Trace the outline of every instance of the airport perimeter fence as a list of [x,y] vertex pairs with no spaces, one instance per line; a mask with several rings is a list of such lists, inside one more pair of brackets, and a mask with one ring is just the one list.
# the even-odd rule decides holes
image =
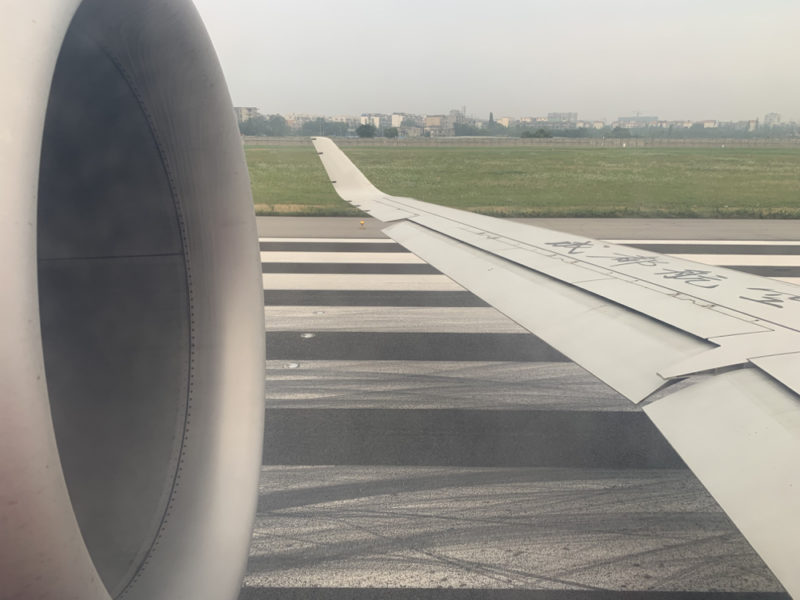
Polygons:
[[[527,147],[564,148],[734,148],[800,148],[800,138],[777,139],[773,138],[732,139],[688,138],[629,138],[625,139],[613,138],[523,138],[479,136],[480,137],[461,136],[457,137],[412,137],[391,139],[387,138],[356,138],[338,137],[332,138],[340,146],[387,147],[512,147],[523,146]],[[310,144],[310,138],[301,136],[272,137],[250,136],[243,136],[243,143],[247,146],[304,146]]]

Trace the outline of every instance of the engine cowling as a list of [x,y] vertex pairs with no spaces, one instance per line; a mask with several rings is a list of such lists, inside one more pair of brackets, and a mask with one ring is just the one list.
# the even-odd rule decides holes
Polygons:
[[38,0],[18,4],[2,25],[0,67],[5,89],[0,96],[0,190],[0,255],[3,259],[0,310],[0,594],[2,598],[152,599],[236,598],[246,563],[261,459],[264,370],[263,297],[255,223],[245,160],[224,78],[200,18],[188,0]]

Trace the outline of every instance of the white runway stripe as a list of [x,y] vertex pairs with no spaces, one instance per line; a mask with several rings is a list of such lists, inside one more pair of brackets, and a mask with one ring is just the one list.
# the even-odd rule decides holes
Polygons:
[[[386,291],[459,291],[463,289],[442,275],[376,274],[338,274],[334,275],[312,274],[264,274],[264,289],[275,290],[363,290]],[[263,251],[260,259],[265,263],[387,264],[425,264],[422,260],[409,252],[319,252]],[[800,267],[800,255],[704,254],[676,253],[670,255],[712,266],[727,266]],[[694,245],[739,246],[747,245],[758,246],[785,245],[800,246],[800,241],[726,240],[607,240],[614,243]],[[264,238],[260,241],[296,243],[300,245],[315,242],[336,243],[371,243],[394,244],[393,240],[382,238]],[[777,279],[794,284],[800,284],[800,277],[782,277]]]
[[602,241],[617,244],[653,244],[676,245],[717,245],[721,246],[730,245],[772,246],[777,245],[796,246],[800,246],[800,241],[749,240],[673,240],[651,239],[639,239],[635,240],[631,239],[610,239]]
[[717,254],[670,254],[670,256],[716,266],[777,266],[800,267],[800,255],[775,255],[725,254],[721,255]]
[[[765,246],[777,245],[800,246],[800,241],[794,240],[720,240],[666,239],[605,239],[606,242],[617,244],[664,244],[687,245],[742,245]],[[395,244],[396,242],[389,238],[319,238],[311,237],[307,238],[275,237],[260,237],[259,242],[300,243],[367,243],[372,244],[376,243]]]
[[334,263],[357,264],[365,263],[376,264],[420,264],[425,262],[410,252],[309,252],[261,251],[261,261],[267,263]]
[[376,243],[397,244],[394,240],[387,238],[291,238],[269,237],[260,237],[259,242],[295,243],[343,243],[352,244],[367,243],[372,244]]
[[338,290],[393,291],[463,291],[462,287],[443,275],[414,275],[398,274],[387,275],[337,274],[333,275],[317,274],[277,274],[269,273],[262,276],[264,290]]
[[[603,241],[615,244],[652,244],[675,245],[737,245],[768,246],[778,245],[791,246],[800,246],[800,241],[794,240],[783,241],[779,240],[703,240],[677,239],[604,239]],[[360,244],[373,244],[377,243],[390,244],[397,244],[394,240],[387,238],[292,238],[270,237],[260,237],[259,242],[294,243],[304,244],[311,243],[337,243]]]
[[390,361],[305,360],[294,364],[283,360],[266,360],[266,366],[270,382],[265,391],[267,405],[271,407],[339,408],[344,405],[351,408],[482,409],[525,409],[633,412],[641,409],[598,382],[589,373],[573,363],[538,363],[533,368],[530,363],[493,361]]
[[526,333],[526,330],[490,307],[368,307],[299,306],[265,306],[265,331],[305,331],[309,332],[328,331],[400,332],[475,333]]

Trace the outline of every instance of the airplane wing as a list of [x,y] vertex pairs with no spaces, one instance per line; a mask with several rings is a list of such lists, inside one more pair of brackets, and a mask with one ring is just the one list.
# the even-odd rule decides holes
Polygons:
[[800,599],[800,373],[800,287],[723,268],[704,265],[659,254],[390,195],[379,191],[329,138],[317,137],[312,140],[338,196],[379,220],[391,223],[383,232],[595,375],[633,402],[638,403],[722,507],[790,593]]

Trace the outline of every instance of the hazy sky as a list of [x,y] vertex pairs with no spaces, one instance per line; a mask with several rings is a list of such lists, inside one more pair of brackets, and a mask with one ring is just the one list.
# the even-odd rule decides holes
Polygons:
[[784,120],[800,120],[800,0],[494,0],[486,2],[458,0],[196,0],[221,60],[235,105],[256,106],[264,113],[303,112],[328,115],[373,112],[443,113],[466,105],[467,114],[488,119],[489,110],[497,117],[542,116],[549,112],[577,112],[580,119],[612,119],[637,113],[668,119],[760,120],[767,112],[780,112]]

